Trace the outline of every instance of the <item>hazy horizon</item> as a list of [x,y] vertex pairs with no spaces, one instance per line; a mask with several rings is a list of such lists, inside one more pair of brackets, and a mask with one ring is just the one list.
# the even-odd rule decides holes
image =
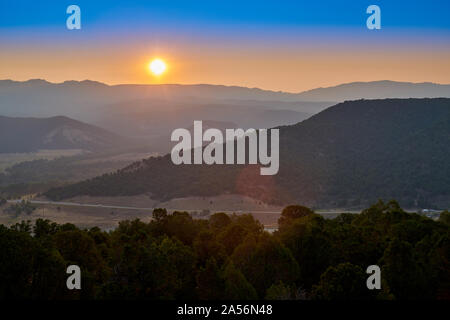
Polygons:
[[308,89],[300,91],[286,91],[273,89],[269,88],[253,87],[244,86],[242,85],[206,83],[175,83],[177,82],[169,83],[112,83],[91,79],[84,79],[80,80],[68,79],[60,81],[53,81],[43,78],[36,77],[38,78],[28,78],[23,80],[8,78],[0,79],[0,81],[26,82],[43,80],[48,83],[57,85],[60,84],[75,82],[79,83],[86,82],[90,82],[102,84],[110,87],[127,85],[146,86],[214,86],[234,88],[233,87],[252,89],[256,89],[264,91],[279,92],[283,93],[296,94],[304,93],[318,89],[327,89],[339,87],[347,85],[361,84],[382,83],[412,84],[415,85],[425,84],[440,85],[445,86],[450,85],[450,82],[446,83],[423,81],[416,82],[392,80],[386,79],[379,80],[359,81],[345,82],[323,87],[312,87]]

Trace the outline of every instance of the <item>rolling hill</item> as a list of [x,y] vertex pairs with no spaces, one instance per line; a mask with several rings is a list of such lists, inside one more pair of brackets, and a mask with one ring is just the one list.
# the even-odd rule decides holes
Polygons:
[[43,149],[80,149],[88,151],[99,151],[116,147],[132,141],[97,127],[87,124],[62,116],[47,118],[15,118],[0,116],[0,153],[15,153],[34,152]]
[[106,113],[95,124],[104,128],[113,128],[122,135],[148,140],[149,139],[158,140],[158,144],[165,143],[168,148],[169,136],[173,130],[179,128],[186,128],[192,125],[194,120],[234,123],[232,127],[249,128],[268,128],[284,124],[294,124],[310,117],[311,113],[277,109],[268,109],[255,106],[220,102],[190,101],[143,100],[138,100],[109,105]]
[[286,204],[295,202],[318,207],[360,207],[380,199],[397,199],[406,207],[429,207],[448,208],[450,204],[450,108],[450,99],[438,98],[434,99],[396,99],[348,101],[329,108],[298,124],[280,127],[280,172],[274,176],[260,176],[258,165],[173,165],[169,155],[143,160],[116,172],[68,186],[49,190],[46,194],[50,199],[59,200],[79,195],[106,196],[149,194],[154,198],[165,200],[178,197],[197,196],[209,196],[227,193],[246,195],[269,203]]

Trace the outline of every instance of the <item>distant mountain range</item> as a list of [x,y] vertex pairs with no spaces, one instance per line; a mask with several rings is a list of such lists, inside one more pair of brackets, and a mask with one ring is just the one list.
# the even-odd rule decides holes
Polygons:
[[341,102],[349,100],[368,99],[403,98],[436,98],[443,97],[450,98],[450,85],[446,84],[424,83],[394,82],[396,81],[374,81],[372,82],[354,82],[326,88],[319,88],[303,92],[298,94],[299,100],[310,101],[332,101]]
[[62,116],[47,118],[15,118],[0,116],[0,153],[20,153],[37,151],[43,149],[80,149],[88,151],[100,151],[120,146],[132,142],[129,140],[100,128],[87,124]]
[[52,199],[58,200],[80,195],[107,196],[150,194],[153,198],[164,200],[180,197],[195,196],[209,196],[227,193],[246,195],[270,203],[286,204],[297,203],[325,208],[364,206],[379,199],[398,199],[404,207],[445,208],[450,207],[450,99],[437,98],[433,99],[397,99],[349,101],[335,105],[298,124],[280,127],[280,172],[274,176],[260,176],[258,165],[173,165],[169,155],[140,161],[114,173],[64,187],[50,190],[46,195]]
[[[34,79],[23,82],[10,80],[0,80],[0,88],[2,99],[19,98],[18,92],[24,94],[22,98],[24,103],[28,102],[27,95],[42,98],[46,97],[56,103],[55,98],[67,101],[73,99],[80,103],[88,102],[105,104],[123,101],[142,99],[182,100],[191,99],[209,100],[262,101],[297,102],[341,102],[347,100],[393,98],[417,98],[450,97],[450,85],[446,84],[401,82],[391,81],[353,82],[325,88],[319,88],[298,93],[290,93],[235,86],[211,85],[206,84],[188,85],[172,84],[150,85],[141,84],[109,85],[94,81],[87,80],[83,81],[66,81],[62,83],[51,83],[41,79]],[[76,93],[84,93],[76,97]]]
[[180,85],[174,84],[152,85],[108,85],[93,81],[68,81],[56,84],[36,79],[22,82],[9,80],[0,80],[0,115],[20,117],[47,117],[61,115],[89,123],[123,135],[156,139],[160,136],[165,136],[174,129],[191,125],[193,120],[207,120],[233,122],[240,127],[264,128],[298,123],[338,102],[359,99],[445,97],[450,97],[450,85],[444,85],[428,83],[412,83],[384,81],[345,84],[333,87],[316,89],[299,93],[276,92],[254,88],[214,85]]
[[121,85],[111,86],[91,81],[68,81],[57,85],[43,80],[31,80],[23,82],[4,80],[0,82],[0,115],[20,117],[48,117],[56,115],[63,115],[101,127],[119,134],[137,138],[143,138],[160,146],[167,135],[176,128],[190,126],[193,120],[207,120],[232,122],[241,127],[265,128],[285,124],[293,124],[307,118],[317,111],[329,106],[329,102],[295,102],[277,101],[277,99],[288,100],[295,95],[247,88],[204,85]]
[[[232,86],[232,87],[217,85],[181,85],[173,84],[151,85],[108,85],[88,80],[79,82],[75,81],[68,81],[61,83],[51,83],[44,80],[36,79],[23,82],[8,80],[0,80],[1,113],[5,115],[48,116],[58,114],[70,116],[76,118],[95,115],[105,110],[101,107],[114,104],[121,104],[136,101],[174,101],[190,103],[204,103],[233,100],[235,105],[240,101],[291,102],[300,101],[296,94],[263,90],[255,88],[249,88]],[[300,112],[305,112],[298,108]]]

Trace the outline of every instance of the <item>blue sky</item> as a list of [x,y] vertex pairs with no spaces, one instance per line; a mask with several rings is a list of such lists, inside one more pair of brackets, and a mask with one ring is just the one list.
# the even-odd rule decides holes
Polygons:
[[359,26],[365,21],[365,10],[369,4],[377,4],[382,8],[383,27],[442,29],[450,30],[450,1],[438,0],[413,0],[365,1],[352,0],[292,1],[270,1],[258,0],[236,1],[232,0],[222,1],[185,0],[181,1],[174,0],[120,1],[88,1],[84,0],[68,1],[30,1],[17,0],[13,1],[1,1],[0,6],[0,27],[59,27],[65,19],[65,8],[71,4],[77,4],[82,8],[83,21],[85,25],[109,21],[114,28],[126,28],[126,24],[136,24],[167,23],[166,28],[176,28],[175,24],[189,24],[193,25],[212,24],[226,25],[233,24],[243,25],[290,26],[320,26],[353,27]]

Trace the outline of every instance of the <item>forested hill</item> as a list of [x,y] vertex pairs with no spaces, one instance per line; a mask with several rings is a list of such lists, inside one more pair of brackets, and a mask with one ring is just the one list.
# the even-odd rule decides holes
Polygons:
[[78,195],[107,196],[130,195],[148,193],[159,199],[198,195],[205,196],[226,193],[237,193],[247,195],[269,202],[282,204],[296,202],[318,207],[340,207],[363,206],[377,199],[398,199],[403,206],[449,208],[450,201],[450,99],[444,98],[429,99],[398,99],[349,101],[338,104],[296,125],[280,127],[280,170],[276,176],[259,176],[259,167],[240,165],[173,165],[169,156],[147,159],[111,174],[61,188],[50,190],[46,195],[53,199],[69,198]]

